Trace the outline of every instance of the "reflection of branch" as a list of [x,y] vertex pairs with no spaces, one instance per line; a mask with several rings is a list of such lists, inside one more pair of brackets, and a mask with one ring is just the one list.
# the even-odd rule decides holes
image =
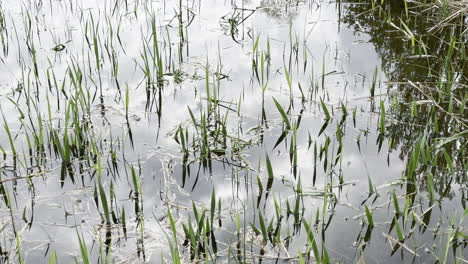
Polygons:
[[437,148],[441,148],[440,147],[453,141],[458,139],[463,136],[468,135],[468,130],[465,130],[461,132],[439,141],[437,145]]
[[[418,257],[420,256],[414,251],[409,248],[406,244],[401,242],[396,239],[385,233],[382,233],[384,237],[388,239],[397,244],[408,251],[409,252]],[[391,245],[392,247],[394,246],[392,245]]]
[[239,25],[246,21],[249,17],[253,15],[256,10],[257,9],[253,9],[239,8],[235,8],[235,10],[248,11],[252,12],[251,13],[245,17],[244,18],[243,20],[238,23],[238,25]]
[[460,124],[466,128],[468,128],[468,123],[467,125],[468,120],[467,120],[464,118],[460,118],[455,115],[452,113],[450,113],[447,111],[436,102],[435,101],[432,97],[428,95],[422,90],[420,86],[417,85],[411,81],[409,81],[407,82],[422,93],[427,99],[431,100],[433,104],[443,112],[450,116],[460,123]]
[[[44,176],[52,172],[57,169],[59,168],[57,167],[56,167],[49,170],[41,172],[30,174],[26,176],[19,176],[11,178],[5,179],[0,180],[0,184],[7,182],[19,180],[24,179],[28,179],[37,177]],[[92,167],[88,167],[90,168],[85,168],[80,174],[76,174],[77,176],[81,176],[90,171],[94,168]]]
[[[452,4],[451,8],[458,11],[454,12],[446,18],[435,25],[428,30],[430,32],[437,30],[441,30],[445,26],[449,25],[450,22],[459,17],[467,14],[468,12],[468,1],[462,1],[464,0],[460,1],[446,1],[449,2],[447,3],[452,2]],[[468,31],[468,28],[462,33],[463,34]]]

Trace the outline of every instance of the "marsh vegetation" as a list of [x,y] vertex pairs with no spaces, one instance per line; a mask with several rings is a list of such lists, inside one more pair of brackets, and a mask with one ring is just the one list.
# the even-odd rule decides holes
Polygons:
[[468,3],[464,0],[417,1],[395,0],[317,1],[297,0],[42,0],[0,1],[0,263],[468,263],[468,241],[468,140]]

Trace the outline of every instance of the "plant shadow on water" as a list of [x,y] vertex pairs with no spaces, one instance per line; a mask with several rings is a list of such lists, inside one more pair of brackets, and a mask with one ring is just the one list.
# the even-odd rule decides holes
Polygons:
[[463,263],[467,261],[467,139],[468,135],[467,48],[468,33],[466,0],[423,2],[357,0],[353,2],[320,2],[293,0],[229,1],[141,1],[114,0],[96,1],[5,1],[0,3],[0,109],[2,115],[0,133],[0,262],[12,263],[202,263]]

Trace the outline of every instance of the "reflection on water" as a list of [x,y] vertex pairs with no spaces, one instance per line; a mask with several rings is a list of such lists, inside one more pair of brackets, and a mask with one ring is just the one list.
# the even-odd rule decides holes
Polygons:
[[0,192],[2,196],[0,254],[4,262],[83,262],[176,262],[180,255],[183,264],[191,260],[292,263],[303,262],[440,262],[466,259],[466,232],[463,215],[467,193],[466,154],[466,21],[442,28],[437,27],[437,13],[402,4],[358,2],[354,3],[295,1],[98,1],[77,1],[23,2],[7,1],[0,5],[0,38],[3,49],[1,54],[0,95],[3,124],[0,140]]
[[[413,25],[410,33],[417,37],[416,44],[396,30],[398,15],[405,12],[404,4],[396,5],[387,4],[386,9],[394,18],[392,24],[375,18],[375,14],[367,11],[363,5],[355,4],[349,6],[343,20],[354,26],[355,30],[365,32],[371,36],[370,42],[373,43],[382,60],[382,68],[386,73],[391,85],[397,87],[398,93],[391,99],[400,102],[390,109],[394,118],[400,122],[391,122],[388,128],[388,137],[392,140],[393,149],[399,148],[401,158],[407,157],[414,147],[415,143],[422,134],[428,138],[428,144],[434,144],[439,139],[448,138],[457,133],[466,133],[466,110],[463,105],[463,101],[466,96],[466,79],[468,75],[465,55],[466,51],[466,21],[460,23],[452,22],[448,29],[442,30],[437,27],[440,19],[433,10],[425,10],[426,23],[415,23],[422,20],[416,16],[410,16],[405,23]],[[463,186],[466,182],[466,135],[445,143],[443,151],[435,150],[439,154],[445,152],[453,163],[451,170],[444,169],[452,164],[447,164],[447,159],[442,156],[431,172],[435,175],[440,175],[435,178],[434,187],[441,196],[453,197],[461,195],[450,187],[452,179]],[[453,104],[453,109],[448,112],[443,109],[449,109],[451,98],[462,99],[457,103]],[[430,104],[430,100],[437,101],[439,109],[434,109]],[[462,197],[466,197],[466,187],[462,187]],[[450,46],[458,51],[452,54]],[[459,117],[453,117],[451,111],[455,112]],[[443,90],[449,89],[450,93],[437,91]],[[405,82],[412,80],[413,84]],[[423,49],[419,53],[416,49]],[[360,18],[356,20],[357,13]]]

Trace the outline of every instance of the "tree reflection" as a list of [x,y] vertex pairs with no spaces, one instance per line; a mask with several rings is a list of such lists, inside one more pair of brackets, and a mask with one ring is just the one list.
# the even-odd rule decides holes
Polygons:
[[424,189],[426,184],[425,175],[430,172],[434,177],[434,189],[442,197],[453,197],[456,191],[451,188],[452,184],[460,184],[461,197],[466,197],[467,187],[467,123],[468,110],[467,103],[467,80],[468,72],[466,43],[468,35],[466,31],[468,22],[461,17],[456,17],[448,24],[438,28],[438,24],[443,18],[437,8],[428,8],[409,3],[407,10],[403,1],[395,1],[385,2],[381,5],[373,5],[367,1],[360,1],[350,4],[344,13],[343,20],[357,31],[368,34],[382,60],[381,67],[390,81],[388,85],[397,88],[397,92],[391,96],[392,102],[389,112],[393,120],[387,124],[385,136],[389,141],[392,151],[399,149],[401,159],[409,158],[416,148],[418,139],[424,138],[424,154],[419,160],[418,170],[420,177],[418,181]]

